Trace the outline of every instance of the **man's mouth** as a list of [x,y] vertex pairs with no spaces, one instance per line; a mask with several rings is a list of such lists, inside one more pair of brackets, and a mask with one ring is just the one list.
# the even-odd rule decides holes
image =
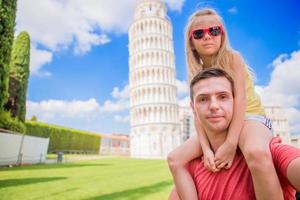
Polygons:
[[224,118],[223,117],[222,115],[213,115],[206,118],[208,119],[208,120],[212,122],[216,122]]

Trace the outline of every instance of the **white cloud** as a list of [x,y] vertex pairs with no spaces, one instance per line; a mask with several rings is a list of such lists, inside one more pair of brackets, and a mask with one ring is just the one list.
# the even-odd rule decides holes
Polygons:
[[83,54],[89,51],[90,51],[92,45],[96,45],[109,43],[111,41],[109,37],[108,39],[108,36],[104,34],[99,35],[92,33],[94,34],[88,34],[86,33],[79,36],[78,37],[78,41],[76,44],[75,49],[75,53],[78,54]]
[[31,46],[30,53],[30,73],[34,75],[44,76],[48,76],[52,75],[48,72],[42,72],[40,69],[42,66],[46,64],[51,62],[52,60],[53,53],[49,51],[45,50],[40,50],[35,47],[36,46]]
[[228,9],[228,12],[232,14],[237,14],[238,11],[236,7],[231,7],[233,8]]
[[130,94],[129,95],[130,91],[129,85],[126,85],[121,91],[118,87],[114,87],[112,92],[111,94],[113,98],[118,99],[128,99]]
[[33,115],[37,116],[42,121],[48,121],[54,118],[72,118],[91,117],[99,115],[107,114],[112,113],[117,113],[129,109],[129,101],[122,100],[114,101],[107,100],[101,105],[93,98],[86,101],[73,100],[75,101],[54,100],[52,99],[39,102],[27,101],[27,117],[29,118]]
[[180,98],[180,96],[187,95],[189,93],[189,89],[188,85],[186,81],[176,80],[175,84],[176,83],[177,90],[177,94]]
[[130,106],[129,103],[129,95],[130,89],[128,84],[126,85],[125,85],[123,89],[120,90],[119,87],[114,87],[112,93],[111,91],[111,95],[114,99],[113,101],[111,100],[106,100],[101,108],[101,112],[106,113],[112,113],[121,112],[125,110],[128,110]]
[[[126,4],[122,1],[118,2],[118,4],[114,4],[113,1],[81,0],[63,0],[65,1],[49,0],[38,1],[32,0],[21,0],[18,2],[17,23],[17,31],[25,30],[29,32],[33,43],[41,45],[52,51],[55,51],[69,47],[74,42],[75,52],[80,53],[85,53],[94,45],[104,44],[110,41],[110,40],[104,32],[107,31],[126,31],[125,24],[121,21],[125,19],[129,19],[127,11],[134,5]],[[122,7],[126,11],[120,12]]]
[[119,115],[115,115],[114,118],[114,119],[116,122],[125,123],[129,123],[130,119],[129,115],[123,116]]
[[102,113],[112,113],[119,112],[129,109],[129,101],[127,100],[119,100],[115,102],[110,100],[106,100],[103,105],[102,107],[101,105],[101,109],[100,109]]
[[299,124],[300,113],[299,109],[293,108],[295,107],[289,107],[291,108],[286,108],[285,110],[285,114],[287,118],[291,129],[290,131],[295,134],[300,134],[300,122]]
[[180,99],[179,100],[178,102],[179,106],[186,107],[186,106],[190,106],[190,97],[188,96],[186,96]]
[[263,104],[267,106],[276,106],[287,107],[296,106],[298,103],[298,99],[297,95],[286,95],[280,92],[275,91],[277,90],[272,90],[273,88],[269,86],[256,86],[255,88],[258,93],[261,96]]
[[72,101],[54,100],[45,100],[40,102],[36,102],[28,101],[27,104],[27,115],[29,119],[33,115],[37,116],[38,119],[42,121],[47,121],[51,120],[55,118],[72,118],[77,117],[75,118],[88,117],[95,116],[98,112],[99,114],[100,107],[96,100],[92,98],[86,101],[80,101],[76,100]]
[[[108,0],[64,0],[60,1],[56,0],[44,0],[40,1],[32,0],[18,0],[18,7],[16,25],[16,32],[27,30],[31,37],[32,46],[39,46],[35,51],[51,54],[51,58],[41,58],[33,53],[32,56],[31,68],[35,75],[37,74],[42,75],[39,71],[45,63],[51,63],[52,53],[72,47],[74,47],[74,54],[83,54],[89,51],[93,46],[105,44],[111,41],[107,33],[127,33],[128,28],[133,19],[134,9],[139,0],[120,0],[116,1]],[[165,0],[171,10],[180,11],[183,5],[185,0]]]
[[298,98],[298,102],[299,104],[300,86],[300,67],[299,69],[300,63],[300,50],[292,53],[290,57],[287,55],[280,56],[275,60],[273,64],[274,66],[274,71],[272,72],[270,86],[273,91],[279,92],[285,95],[290,96],[297,96]]
[[271,74],[271,80],[267,86],[257,86],[256,89],[261,96],[264,105],[277,105],[281,106],[284,110],[290,124],[292,133],[300,133],[300,113],[299,109],[300,101],[300,67],[300,50],[293,52],[290,56],[286,54],[281,55],[273,61],[273,65],[274,69]]
[[170,9],[171,10],[177,11],[181,11],[182,8],[185,1],[186,0],[165,0],[166,3]]
[[[90,118],[93,117],[100,117],[106,116],[113,113],[119,113],[124,111],[128,111],[129,107],[129,86],[127,85],[120,91],[117,86],[113,88],[112,96],[116,99],[112,100],[106,100],[102,105],[92,98],[86,101],[75,100],[71,101],[57,100],[49,99],[51,100],[44,100],[39,102],[27,101],[27,117],[29,118],[34,115],[41,121],[49,122],[55,118],[66,119],[76,119],[86,117]],[[115,120],[118,121],[118,120],[123,122],[128,121],[126,117],[121,117],[120,115],[116,115]]]
[[107,34],[108,32],[126,33],[133,15],[133,11],[136,1],[132,1],[120,0],[116,3],[115,1],[81,0],[63,0],[65,1],[49,0],[38,1],[32,0],[20,0],[18,3],[17,22],[16,28],[17,32],[25,30],[30,33],[32,46],[38,46],[39,48],[34,50],[35,52],[51,54],[50,58],[41,57],[32,53],[31,69],[33,69],[33,75],[42,75],[38,72],[44,64],[51,62],[52,55],[53,53],[73,46],[75,54],[83,54],[89,51],[94,46],[108,43],[111,40]]

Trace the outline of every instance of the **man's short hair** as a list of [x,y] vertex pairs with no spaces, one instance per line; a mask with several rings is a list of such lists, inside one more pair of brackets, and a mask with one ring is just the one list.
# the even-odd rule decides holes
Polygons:
[[210,78],[223,77],[227,79],[230,82],[233,96],[234,96],[234,82],[231,76],[223,70],[219,68],[215,68],[211,67],[213,68],[208,68],[201,71],[195,76],[193,78],[191,82],[190,83],[190,97],[192,102],[193,100],[193,88],[195,84],[201,80],[207,79]]

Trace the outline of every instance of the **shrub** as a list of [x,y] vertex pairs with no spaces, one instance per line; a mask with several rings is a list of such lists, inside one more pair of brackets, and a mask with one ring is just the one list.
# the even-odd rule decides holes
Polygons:
[[7,100],[8,96],[8,90],[9,70],[9,66],[11,50],[13,42],[14,35],[15,19],[16,16],[17,0],[9,0],[3,1],[1,0],[0,3],[0,111],[2,111],[3,107]]
[[62,127],[47,124],[39,122],[27,121],[26,124],[27,129],[26,132],[27,135],[40,136],[38,137],[50,138],[49,149],[48,147],[48,152],[67,151],[71,151],[76,150],[74,151],[91,152],[99,152],[99,150],[101,139],[100,135],[92,134],[88,132]]
[[23,32],[19,33],[18,37],[14,41],[12,48],[10,64],[9,81],[9,97],[7,102],[5,106],[4,105],[5,110],[10,111],[13,117],[17,117],[23,122],[25,122],[26,110],[26,98],[29,73],[30,48],[30,38],[28,33],[23,31]]
[[21,133],[25,133],[26,131],[26,127],[23,122],[22,122],[16,118],[11,117],[11,116],[10,112],[6,111],[0,111],[0,128],[6,129],[12,131]]

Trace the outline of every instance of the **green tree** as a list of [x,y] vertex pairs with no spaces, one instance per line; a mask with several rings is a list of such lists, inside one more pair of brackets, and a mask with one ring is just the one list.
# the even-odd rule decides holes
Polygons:
[[14,32],[15,22],[16,12],[17,0],[0,0],[0,112],[3,111],[3,107],[8,97],[8,90],[9,70],[10,54],[14,36]]
[[30,120],[31,121],[37,122],[37,117],[34,115],[33,115]]
[[9,90],[9,96],[8,101],[5,106],[5,109],[11,112],[12,116],[18,118],[24,122],[26,114],[26,99],[27,89],[29,74],[30,48],[30,35],[26,32],[21,32],[15,40],[13,44],[11,55],[10,67]]

